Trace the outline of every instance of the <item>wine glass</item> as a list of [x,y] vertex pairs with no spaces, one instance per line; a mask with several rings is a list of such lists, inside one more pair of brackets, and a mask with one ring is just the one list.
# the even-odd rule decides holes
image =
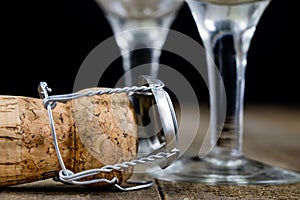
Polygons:
[[[211,112],[210,141],[212,147],[208,154],[204,156],[188,157],[183,157],[164,170],[156,172],[154,176],[161,180],[172,181],[177,181],[198,182],[208,184],[238,184],[242,185],[251,184],[280,184],[291,183],[300,181],[300,174],[263,163],[246,157],[243,153],[242,147],[243,135],[244,96],[245,78],[245,72],[247,60],[247,54],[250,44],[252,38],[259,20],[271,1],[269,0],[186,0],[197,26],[200,35],[207,53],[207,59]],[[215,65],[222,78],[222,83],[225,88],[226,95],[226,99],[221,98],[224,91],[220,85],[221,83],[215,75]],[[225,120],[222,120],[222,112],[226,109]]]
[[[138,77],[142,74],[133,75],[132,67],[150,63],[150,66],[145,73],[141,75],[149,75],[156,78],[159,68],[159,60],[161,53],[161,49],[167,37],[168,29],[172,23],[180,7],[184,2],[184,0],[95,0],[103,10],[111,26],[115,36],[117,44],[121,52],[123,62],[124,78],[125,86],[130,86],[138,84]],[[142,56],[135,56],[135,50],[139,49],[146,49],[149,51],[144,53]]]

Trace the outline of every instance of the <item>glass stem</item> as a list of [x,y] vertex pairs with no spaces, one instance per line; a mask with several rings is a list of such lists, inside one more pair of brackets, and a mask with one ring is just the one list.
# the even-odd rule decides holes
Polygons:
[[[247,61],[247,53],[257,24],[261,16],[269,1],[259,1],[252,3],[247,3],[231,5],[207,3],[206,1],[202,1],[186,0],[191,10],[207,53],[208,74],[211,109],[211,139],[212,151],[210,154],[215,158],[228,161],[238,159],[243,156],[243,128],[245,78],[245,72]],[[218,79],[217,73],[221,74],[221,80]],[[225,122],[223,117],[225,111]]]
[[[168,29],[173,21],[177,13],[173,12],[157,18],[141,19],[135,19],[127,18],[129,19],[120,18],[110,13],[105,13],[111,25],[116,38],[117,45],[118,45],[121,51],[123,62],[123,68],[125,73],[126,73],[124,77],[126,86],[131,86],[137,83],[137,79],[140,74],[149,75],[157,77],[159,68],[159,60],[161,53],[161,49],[165,42],[168,33]],[[142,72],[138,72],[138,74],[132,74],[134,73],[132,69],[136,66],[144,65],[145,64],[149,65],[146,71],[142,69]]]
[[161,49],[151,49],[150,52],[152,56],[151,57],[151,62],[150,75],[156,78],[157,78],[158,74],[159,66],[159,61],[161,54],[162,50],[161,52]]
[[[230,160],[240,158],[243,154],[243,132],[244,110],[245,73],[247,61],[247,54],[252,34],[248,33],[254,31],[253,29],[249,29],[249,31],[240,31],[224,30],[220,29],[217,33],[206,32],[208,37],[203,39],[203,43],[206,49],[207,54],[210,92],[211,112],[211,144],[213,148],[212,155],[217,156],[221,159]],[[219,80],[215,73],[220,73],[222,80]],[[225,111],[225,122],[222,118]]]
[[123,55],[122,53],[123,69],[126,73],[127,72],[124,77],[124,82],[125,86],[129,86],[133,85],[132,80],[132,76],[129,70],[130,70],[131,66],[130,55],[130,53],[124,53]]
[[[212,124],[211,137],[211,145],[213,145],[213,150],[212,154],[218,155],[222,155],[222,159],[230,160],[231,158],[235,159],[243,155],[242,149],[243,131],[244,100],[245,80],[245,72],[247,60],[246,58],[248,49],[245,47],[242,33],[222,32],[221,30],[219,34],[213,34],[208,36],[203,42],[207,52],[208,67],[210,91],[211,95],[211,120]],[[216,68],[219,74],[220,73],[222,80],[217,80],[217,76],[214,75]],[[220,81],[224,82],[226,101],[222,98],[224,91]],[[220,120],[221,112],[226,112],[225,121]],[[246,38],[247,43],[249,43],[251,38]]]
[[[131,86],[135,84],[137,84],[137,80],[132,79],[134,78],[137,79],[138,75],[137,76],[133,75],[133,71],[130,70],[134,68],[134,67],[144,65],[150,65],[147,68],[148,71],[143,71],[145,75],[149,75],[154,77],[158,77],[159,63],[161,53],[161,49],[143,48],[145,49],[140,49],[137,51],[130,51],[127,49],[123,50],[124,53],[122,53],[123,67],[125,73],[124,80],[126,86]],[[140,48],[141,47],[136,47],[136,49]]]

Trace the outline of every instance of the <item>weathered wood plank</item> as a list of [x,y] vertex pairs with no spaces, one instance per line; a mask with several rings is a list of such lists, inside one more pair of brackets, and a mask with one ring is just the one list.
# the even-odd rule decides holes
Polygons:
[[41,200],[39,199],[48,200],[70,200],[68,199],[77,200],[81,199],[87,200],[91,199],[95,200],[99,199],[112,200],[124,200],[122,199],[131,200],[161,200],[158,190],[156,185],[153,186],[147,189],[134,191],[124,192],[118,190],[114,188],[95,188],[66,185],[59,182],[55,182],[51,179],[46,179],[48,180],[39,181],[32,183],[21,185],[8,187],[4,188],[0,188],[0,200],[23,200],[34,199]]
[[[300,199],[300,183],[288,185],[266,186],[211,186],[193,183],[173,183],[157,181],[157,184],[148,189],[129,192],[121,192],[114,189],[95,189],[64,185],[48,180],[28,184],[5,188],[0,188],[0,200],[29,199],[118,199],[130,199],[157,200],[161,199],[168,200],[217,199],[241,199],[245,200],[260,199]],[[267,107],[265,106],[250,106],[246,106],[245,119],[244,152],[247,156],[274,165],[293,170],[300,171],[300,147],[299,143],[300,139],[300,108]],[[201,111],[203,116],[201,116],[201,128],[200,132],[205,131],[208,123],[207,115],[207,111],[204,106]],[[187,153],[194,154],[197,150],[197,142],[195,142],[193,147]],[[203,139],[203,133],[199,133],[197,140]]]
[[192,200],[196,199],[215,200],[231,200],[235,199],[250,200],[260,199],[261,200],[273,199],[290,200],[299,200],[300,196],[300,183],[291,185],[273,186],[228,186],[222,185],[214,186],[192,183],[170,183],[159,181],[158,187],[161,191],[161,193],[165,196],[164,200]]

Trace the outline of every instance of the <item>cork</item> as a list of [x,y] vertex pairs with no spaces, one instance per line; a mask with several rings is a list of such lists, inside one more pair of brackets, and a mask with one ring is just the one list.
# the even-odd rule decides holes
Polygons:
[[[53,117],[60,151],[65,164],[66,168],[76,173],[85,170],[102,167],[135,159],[138,147],[137,124],[134,110],[126,94],[121,92],[120,94],[98,95],[90,97],[83,97],[64,103],[57,103],[57,105],[53,110]],[[41,99],[21,96],[8,96],[2,95],[0,98],[0,186],[5,186],[31,182],[39,180],[53,177],[61,170],[54,147],[49,121],[49,117],[47,111],[44,107]],[[131,177],[133,168],[130,168],[118,171],[116,170],[108,173],[102,173],[90,178],[104,178],[111,179],[116,176],[120,182],[124,182]],[[97,184],[101,186],[106,184]]]

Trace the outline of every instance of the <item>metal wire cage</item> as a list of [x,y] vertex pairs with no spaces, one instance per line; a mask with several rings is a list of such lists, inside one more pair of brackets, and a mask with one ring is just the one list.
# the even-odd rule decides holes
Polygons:
[[[164,85],[161,81],[148,76],[142,75],[139,80],[139,86],[136,86],[120,88],[92,90],[86,90],[83,92],[79,92],[68,94],[50,96],[48,93],[51,91],[46,82],[39,82],[38,90],[44,106],[48,110],[49,120],[54,146],[61,169],[56,179],[66,184],[83,185],[98,183],[107,183],[112,185],[123,191],[142,189],[150,187],[154,182],[141,180],[142,181],[129,182],[135,184],[134,186],[126,187],[121,186],[117,177],[110,179],[103,178],[97,179],[82,180],[82,179],[96,175],[99,173],[108,173],[114,170],[121,170],[130,167],[149,162],[156,162],[159,167],[164,168],[168,166],[176,160],[179,154],[179,150],[177,147],[177,134],[178,126],[175,113],[172,102],[168,94],[164,89]],[[65,167],[65,165],[59,149],[52,112],[58,102],[64,102],[82,97],[88,97],[96,95],[111,94],[114,93],[126,93],[137,101],[139,105],[137,113],[142,121],[141,109],[149,108],[155,104],[156,106],[156,120],[161,128],[157,133],[150,133],[140,130],[139,132],[142,136],[139,142],[139,149],[144,149],[138,154],[137,159],[126,162],[109,165],[104,166],[100,168],[86,170],[81,172],[75,173]]]

